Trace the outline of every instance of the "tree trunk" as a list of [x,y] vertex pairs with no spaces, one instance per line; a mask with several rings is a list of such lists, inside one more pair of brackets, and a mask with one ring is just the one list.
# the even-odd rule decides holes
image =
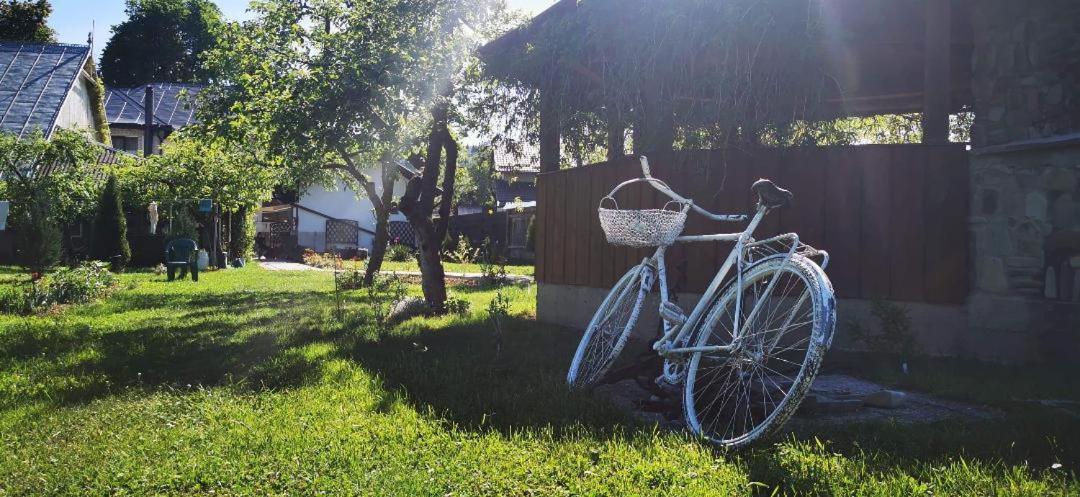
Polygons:
[[390,213],[388,209],[375,209],[375,215],[376,219],[374,240],[371,252],[368,259],[363,284],[367,286],[372,284],[376,275],[381,269],[389,239],[389,233],[388,226]]
[[445,283],[445,275],[440,252],[442,241],[437,235],[435,227],[429,219],[423,228],[418,230],[416,224],[412,225],[418,242],[418,256],[422,277],[422,288],[425,300],[430,311],[435,314],[443,314],[445,310],[445,303],[447,295]]
[[[418,245],[418,256],[422,277],[422,288],[427,305],[432,313],[441,314],[445,312],[446,291],[444,270],[441,259],[441,246],[446,233],[452,204],[458,152],[458,147],[448,128],[447,121],[448,106],[444,103],[433,109],[433,123],[423,163],[422,174],[409,180],[400,207],[412,226]],[[446,152],[445,169],[442,173],[442,192],[437,187],[444,148]],[[434,220],[436,197],[440,197],[438,208],[440,217]],[[420,159],[414,156],[414,165]]]

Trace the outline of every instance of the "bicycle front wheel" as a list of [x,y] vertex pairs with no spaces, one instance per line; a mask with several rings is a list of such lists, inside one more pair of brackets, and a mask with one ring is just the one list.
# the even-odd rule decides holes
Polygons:
[[606,297],[592,318],[575,353],[567,375],[567,383],[572,388],[583,388],[593,385],[601,379],[618,357],[636,323],[646,295],[651,289],[653,277],[653,269],[646,262],[632,268],[619,280]]
[[[697,330],[695,347],[731,346],[731,351],[719,352],[695,351],[690,357],[684,389],[684,415],[691,430],[713,442],[731,448],[742,447],[768,434],[785,423],[798,406],[816,376],[822,357],[830,345],[835,323],[835,302],[831,285],[820,266],[798,254],[789,257],[775,257],[759,261],[743,272],[741,285],[734,281],[720,295]],[[738,307],[736,296],[741,293],[742,299]]]

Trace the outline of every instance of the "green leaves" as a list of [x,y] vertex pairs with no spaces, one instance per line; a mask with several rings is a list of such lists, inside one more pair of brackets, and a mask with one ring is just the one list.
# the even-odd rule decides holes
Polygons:
[[126,11],[128,19],[112,28],[113,36],[108,42],[102,55],[101,66],[105,81],[112,86],[129,87],[160,81],[198,83],[208,82],[211,74],[204,66],[204,55],[219,43],[218,33],[223,23],[220,11],[211,0],[128,0]]
[[0,132],[0,172],[5,198],[12,201],[12,218],[17,219],[27,214],[31,200],[37,198],[47,202],[46,209],[48,218],[54,222],[63,225],[82,218],[92,210],[99,182],[92,169],[98,167],[98,158],[102,152],[101,148],[87,140],[82,133],[59,129],[49,141],[39,132],[21,139],[14,135]]
[[225,42],[207,57],[209,67],[219,78],[203,93],[202,120],[234,141],[256,139],[271,154],[284,158],[289,174],[302,187],[325,177],[330,165],[343,163],[343,153],[360,166],[379,164],[384,157],[403,157],[425,131],[428,112],[438,92],[453,79],[467,54],[468,40],[459,26],[461,19],[483,15],[488,2],[467,2],[463,0],[388,0],[376,1],[314,0],[307,2],[270,0],[253,2],[254,20],[227,25],[221,34]]
[[13,0],[0,3],[0,40],[21,40],[37,42],[55,42],[55,32],[46,22],[53,9],[47,0]]
[[281,169],[277,164],[265,159],[258,149],[228,142],[202,133],[199,128],[189,128],[176,133],[165,143],[162,155],[149,157],[139,164],[132,164],[119,171],[127,197],[137,205],[144,206],[153,201],[167,201],[175,199],[189,199],[210,198],[224,210],[231,212],[269,200],[274,187],[280,179]]

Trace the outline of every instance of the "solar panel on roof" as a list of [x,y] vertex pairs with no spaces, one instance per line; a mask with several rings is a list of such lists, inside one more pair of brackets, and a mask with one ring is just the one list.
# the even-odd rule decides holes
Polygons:
[[0,131],[25,136],[37,129],[46,134],[52,131],[61,108],[89,56],[89,47],[80,45],[28,43],[24,42],[0,42]]

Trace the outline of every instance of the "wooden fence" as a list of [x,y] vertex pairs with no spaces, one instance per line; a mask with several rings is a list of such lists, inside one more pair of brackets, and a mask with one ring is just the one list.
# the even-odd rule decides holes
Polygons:
[[[758,177],[770,178],[795,194],[794,206],[771,213],[755,237],[794,231],[808,244],[830,251],[831,261],[827,271],[840,298],[872,298],[952,304],[961,304],[968,295],[968,153],[963,145],[949,145],[880,145],[762,150],[751,153],[732,150],[674,152],[649,156],[653,175],[669,183],[672,188],[713,212],[747,213],[753,205],[749,186]],[[637,160],[630,158],[540,175],[538,182],[537,245],[536,276],[540,283],[609,287],[631,266],[653,251],[618,247],[606,244],[596,213],[599,200],[621,181],[641,176]],[[730,250],[730,243],[674,245],[668,256],[671,283],[686,292],[702,292]],[[620,207],[662,206],[662,195],[641,183],[618,193]],[[739,225],[711,222],[691,212],[686,234],[737,232]]]

